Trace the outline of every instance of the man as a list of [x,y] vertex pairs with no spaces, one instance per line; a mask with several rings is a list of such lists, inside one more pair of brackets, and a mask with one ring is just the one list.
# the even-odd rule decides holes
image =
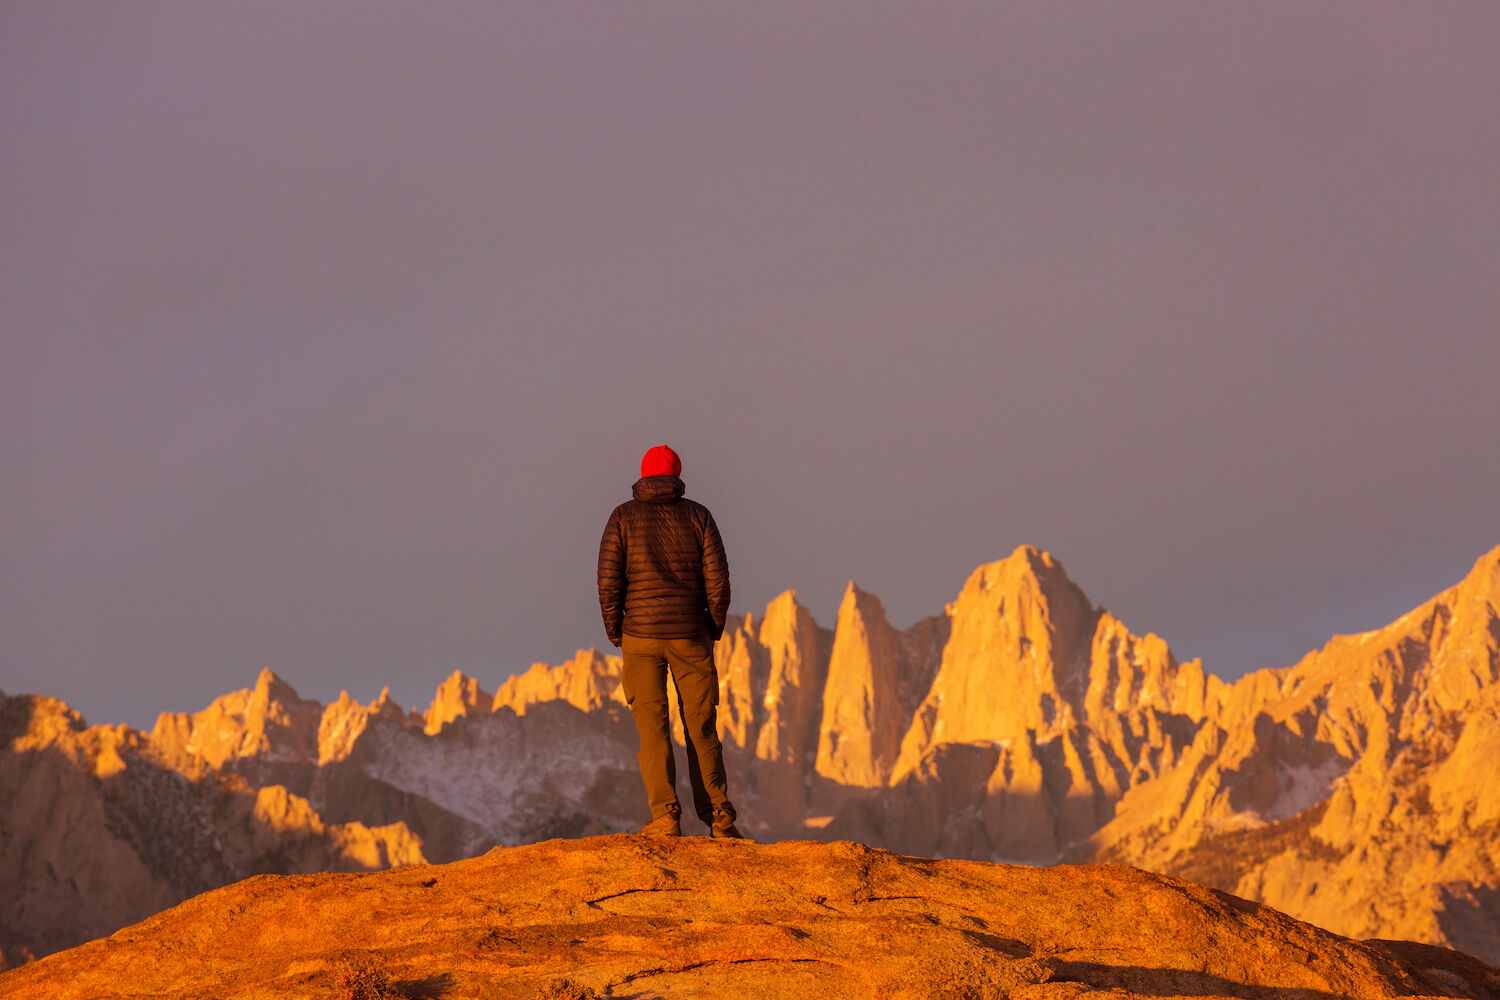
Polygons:
[[685,498],[679,456],[663,444],[646,451],[631,500],[614,509],[604,530],[598,557],[598,592],[605,630],[611,642],[623,651],[622,688],[640,733],[638,759],[653,818],[640,833],[680,837],[680,817],[666,687],[668,672],[676,689],[685,736],[695,812],[716,837],[744,839],[735,826],[736,812],[728,798],[722,748],[717,732],[718,685],[712,646],[723,634],[730,598],[728,567],[718,528],[706,507]]

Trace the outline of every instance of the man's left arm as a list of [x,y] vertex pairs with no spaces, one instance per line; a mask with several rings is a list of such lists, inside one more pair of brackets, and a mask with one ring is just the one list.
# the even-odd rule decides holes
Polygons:
[[617,508],[611,515],[604,530],[599,549],[597,569],[597,582],[600,607],[606,634],[612,644],[619,648],[622,639],[623,601],[625,588],[624,555]]
[[712,623],[712,637],[716,642],[723,636],[731,595],[728,564],[721,537],[711,513],[706,512],[706,523],[703,530],[702,567],[708,610]]

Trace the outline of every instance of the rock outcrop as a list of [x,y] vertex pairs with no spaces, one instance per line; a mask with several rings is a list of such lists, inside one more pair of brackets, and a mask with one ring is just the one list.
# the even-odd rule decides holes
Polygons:
[[769,846],[695,838],[667,841],[619,835],[493,850],[474,860],[371,874],[255,878],[210,892],[112,936],[1,975],[0,990],[15,1000],[200,996],[335,996],[356,970],[395,996],[462,996],[509,1000],[604,997],[824,998],[1050,1000],[1096,993],[1113,997],[1380,998],[1431,996],[1500,998],[1500,970],[1440,948],[1344,939],[1254,903],[1188,882],[1121,866],[1034,868],[902,857],[848,842],[785,842]]

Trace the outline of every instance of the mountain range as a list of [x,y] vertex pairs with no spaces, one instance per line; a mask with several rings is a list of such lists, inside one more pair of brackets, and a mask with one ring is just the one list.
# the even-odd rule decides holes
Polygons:
[[[897,630],[876,596],[849,584],[832,628],[822,627],[789,590],[756,615],[733,616],[715,651],[720,686],[719,727],[741,827],[758,840],[852,841],[920,857],[1018,863],[1119,862],[1208,884],[1350,937],[1402,939],[1448,946],[1500,963],[1500,547],[1483,556],[1463,580],[1380,630],[1333,639],[1295,664],[1226,683],[1093,604],[1049,553],[1028,546],[975,570],[944,612]],[[490,690],[460,673],[443,680],[425,712],[403,709],[384,692],[372,702],[307,700],[271,671],[195,713],[163,714],[149,733],[122,726],[90,726],[65,703],[39,695],[0,695],[0,964],[15,964],[101,936],[190,897],[255,874],[365,870],[478,856],[493,847],[633,830],[649,817],[635,762],[636,734],[618,687],[620,659],[589,649],[558,665],[537,664]]]

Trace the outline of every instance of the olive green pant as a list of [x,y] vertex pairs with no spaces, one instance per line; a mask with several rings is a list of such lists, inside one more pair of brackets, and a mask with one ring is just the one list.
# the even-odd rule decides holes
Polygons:
[[676,770],[670,730],[667,685],[669,673],[676,690],[685,737],[690,781],[696,815],[707,825],[712,825],[714,810],[724,810],[732,820],[736,814],[728,798],[722,747],[717,731],[718,681],[713,659],[712,641],[707,634],[693,638],[648,638],[623,634],[621,647],[623,655],[622,691],[635,719],[639,736],[638,760],[653,819],[682,813],[676,790]]

